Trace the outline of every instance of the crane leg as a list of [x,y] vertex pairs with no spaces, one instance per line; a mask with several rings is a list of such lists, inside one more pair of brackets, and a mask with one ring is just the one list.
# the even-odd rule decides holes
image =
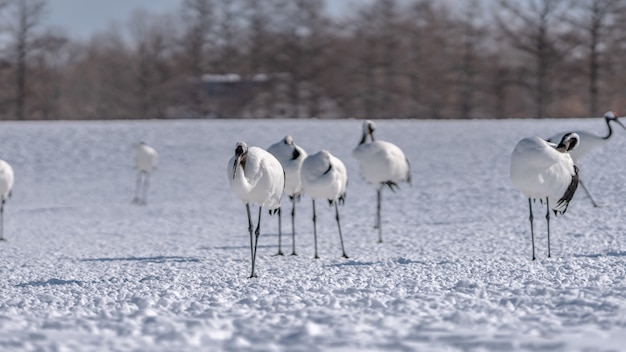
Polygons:
[[2,199],[0,206],[0,241],[4,241],[5,240],[3,236],[3,219],[4,209],[4,205],[6,201],[5,199]]
[[346,253],[345,251],[343,239],[341,229],[340,223],[340,219],[339,215],[337,202],[333,202],[335,203],[336,217],[336,219],[338,227],[339,234],[342,251],[342,257],[345,258],[349,258]]
[[250,237],[251,260],[252,266],[252,272],[250,278],[254,277],[254,244],[253,229],[253,225],[252,223],[250,209],[249,204],[246,204],[247,215],[248,219],[248,229]]
[[148,172],[144,172],[143,192],[143,197],[140,203],[144,205],[147,204],[147,196],[149,187],[150,179],[150,175]]
[[284,254],[282,251],[282,223],[281,208],[279,208],[278,211],[278,252],[273,256],[284,256]]
[[314,234],[314,257],[315,259],[319,259],[317,247],[317,241],[316,222],[316,215],[315,204],[315,200],[312,201],[313,214],[313,218]]
[[550,236],[550,214],[549,199],[550,198],[546,197],[546,204],[547,208],[546,217],[547,224],[548,244],[548,258],[551,258]]
[[378,243],[382,243],[383,242],[382,237],[382,233],[381,212],[382,192],[382,185],[377,191],[377,216],[376,221],[377,225],[374,227],[378,229],[378,230],[379,240],[378,238]]
[[[255,234],[254,239],[254,248],[252,258],[252,272],[250,278],[254,278],[258,276],[256,274],[255,271],[255,265],[256,255],[257,251],[258,239],[260,235],[260,225],[262,212],[262,208],[263,207],[259,206],[259,212],[257,226],[254,233]],[[251,240],[252,238],[252,232],[250,232],[251,235]],[[250,231],[251,231],[252,227],[250,227]]]
[[137,204],[141,203],[140,202],[140,194],[142,179],[142,171],[138,171],[136,179],[136,183],[135,196],[132,202],[132,203]]
[[529,205],[529,210],[530,214],[529,218],[530,222],[531,233],[532,251],[532,259],[533,261],[536,260],[535,251],[534,238],[533,219],[532,206],[532,202],[530,198],[528,203]]
[[579,183],[582,187],[585,192],[589,197],[594,207],[599,207],[598,205],[593,198],[591,194],[587,188],[584,184],[581,179],[579,179]]
[[295,228],[295,210],[296,196],[292,197],[292,209],[291,213],[292,233],[292,256],[296,256],[297,255],[296,250]]

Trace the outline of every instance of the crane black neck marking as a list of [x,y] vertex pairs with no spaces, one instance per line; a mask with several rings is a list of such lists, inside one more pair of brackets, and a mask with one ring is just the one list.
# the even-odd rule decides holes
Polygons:
[[608,134],[604,137],[602,137],[602,139],[607,140],[612,136],[613,130],[610,124],[610,122],[614,120],[611,120],[607,119],[606,122],[608,129]]
[[247,161],[248,152],[247,148],[244,152],[243,148],[239,147],[238,147],[236,151],[236,154],[240,154],[239,164],[240,164],[243,170],[245,170],[246,161]]

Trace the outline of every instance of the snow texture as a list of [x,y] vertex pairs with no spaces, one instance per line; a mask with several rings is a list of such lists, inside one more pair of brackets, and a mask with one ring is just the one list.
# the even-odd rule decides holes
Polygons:
[[[509,174],[511,152],[521,138],[534,135],[547,137],[558,131],[581,128],[601,132],[606,128],[601,118],[570,120],[466,121],[377,121],[377,139],[392,141],[404,150],[413,168],[413,187],[403,184],[397,193],[383,190],[384,243],[378,244],[374,226],[376,191],[360,177],[356,160],[350,155],[361,136],[361,121],[280,120],[101,122],[4,122],[0,131],[0,158],[9,161],[15,172],[15,185],[5,211],[5,239],[0,246],[0,351],[381,351],[503,351],[507,350],[590,351],[622,350],[626,343],[626,233],[625,210],[626,132],[619,127],[610,143],[588,156],[580,165],[582,179],[603,207],[595,209],[580,188],[565,215],[552,219],[552,259],[548,259],[543,205],[535,203],[537,261],[532,263],[527,201],[512,185]],[[244,140],[250,145],[267,146],[290,133],[298,145],[313,153],[325,148],[344,161],[350,177],[345,205],[340,209],[348,259],[341,259],[333,208],[318,206],[318,236],[321,258],[314,261],[310,198],[305,195],[296,208],[297,256],[273,257],[277,250],[277,218],[263,214],[257,261],[258,279],[249,279],[250,254],[245,207],[230,191],[224,170],[238,140]],[[160,168],[152,174],[148,206],[131,205],[134,190],[133,143],[144,140],[160,153]],[[283,219],[283,245],[291,246],[290,223]]]

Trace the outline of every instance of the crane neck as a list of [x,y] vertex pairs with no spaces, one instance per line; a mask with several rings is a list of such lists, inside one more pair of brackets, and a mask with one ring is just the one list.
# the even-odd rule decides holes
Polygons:
[[361,141],[360,139],[359,145],[361,145],[367,142],[367,133],[363,133],[362,136]]
[[368,135],[371,137],[371,141],[374,142],[375,140],[373,133],[370,133],[366,131],[364,131],[362,135],[362,139],[360,140],[359,145],[361,145],[365,143],[367,143],[367,139]]
[[602,139],[607,140],[612,136],[613,132],[613,130],[610,124],[610,122],[613,120],[608,120],[607,118],[606,123],[608,128],[608,132],[606,136],[604,137],[602,137]]
[[[236,161],[234,166],[235,172],[231,185],[237,185],[236,188],[245,193],[249,192],[254,188],[254,184],[252,184],[245,173],[246,168],[245,167],[246,158],[242,158],[240,161]],[[247,157],[247,153],[243,155]]]

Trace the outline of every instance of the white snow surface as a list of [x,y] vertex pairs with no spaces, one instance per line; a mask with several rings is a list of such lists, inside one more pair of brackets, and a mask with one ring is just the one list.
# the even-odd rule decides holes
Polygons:
[[[597,119],[566,120],[448,121],[378,121],[378,138],[394,142],[405,151],[413,170],[413,187],[402,183],[400,192],[383,191],[383,226],[385,242],[378,245],[374,224],[376,189],[361,178],[352,151],[361,137],[361,121],[279,120],[140,121],[128,122],[2,122],[0,130],[0,158],[12,164],[17,180],[5,210],[5,239],[0,245],[0,351],[437,351],[574,350],[597,351],[623,350],[626,343],[626,188],[626,132],[618,128],[610,143],[589,155],[580,165],[581,177],[603,207],[595,209],[580,188],[565,215],[552,218],[552,259],[548,259],[543,205],[535,204],[537,261],[532,263],[527,201],[512,185],[509,174],[511,152],[521,138],[534,135],[547,136],[566,129],[605,129]],[[348,259],[341,259],[333,208],[318,206],[318,236],[321,259],[314,260],[310,198],[305,195],[296,208],[297,256],[277,257],[277,219],[263,212],[257,259],[258,279],[249,279],[250,251],[245,207],[231,192],[224,174],[235,143],[243,139],[250,145],[268,146],[288,133],[306,150],[328,149],[345,163],[350,177],[346,202],[340,212]],[[135,180],[132,144],[139,139],[153,145],[160,153],[160,167],[152,176],[148,206],[131,205]],[[291,247],[290,223],[283,217],[283,247]]]

